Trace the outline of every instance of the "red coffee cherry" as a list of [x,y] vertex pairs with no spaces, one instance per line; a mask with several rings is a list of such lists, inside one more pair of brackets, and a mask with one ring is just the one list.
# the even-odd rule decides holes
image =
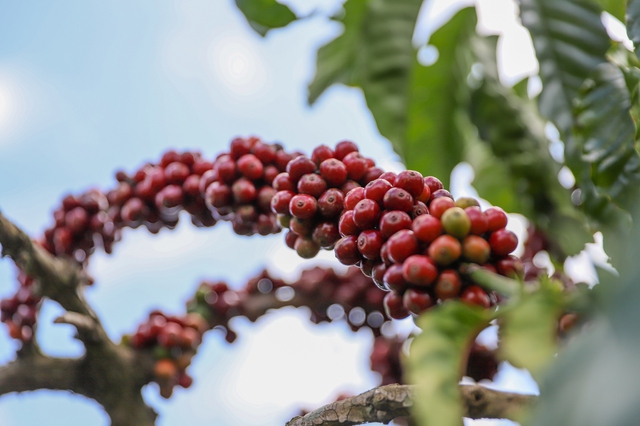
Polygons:
[[471,206],[464,209],[471,223],[470,231],[469,232],[474,235],[482,235],[487,231],[488,227],[488,222],[487,218],[484,214],[479,207]]
[[415,235],[421,242],[430,243],[442,234],[443,230],[441,222],[438,218],[430,215],[422,215],[414,219],[412,223],[411,228],[415,234]]
[[395,187],[388,190],[383,198],[384,208],[388,210],[399,210],[403,211],[408,212],[412,209],[414,202],[413,197],[405,189]]
[[339,187],[339,188],[344,194],[348,194],[352,189],[357,188],[362,186],[357,182],[352,180],[347,180],[344,184]]
[[277,151],[275,146],[265,143],[261,141],[258,141],[252,146],[251,151],[264,165],[272,163],[276,161],[277,155]]
[[455,202],[451,199],[447,197],[441,197],[436,199],[432,199],[429,206],[430,214],[435,217],[439,219],[441,218],[445,211],[455,206]]
[[383,179],[388,181],[391,185],[394,185],[397,177],[396,173],[388,171],[389,172],[384,172],[383,174],[379,176],[379,179]]
[[462,241],[462,257],[468,261],[479,264],[483,264],[487,262],[491,254],[491,248],[488,242],[481,237],[474,235],[469,235]]
[[469,304],[476,305],[486,308],[488,308],[491,306],[491,302],[490,298],[486,292],[480,287],[476,285],[471,285],[464,290],[460,298],[464,302]]
[[314,173],[310,173],[302,176],[298,182],[297,187],[299,193],[303,194],[307,194],[312,196],[318,199],[327,188],[327,182],[318,175]]
[[363,184],[365,185],[379,178],[384,172],[383,170],[378,167],[372,167],[370,166],[367,170],[363,178],[362,179]]
[[273,180],[272,184],[274,188],[278,191],[286,190],[293,191],[297,188],[293,183],[288,173],[284,172],[278,174]]
[[354,265],[360,261],[362,257],[358,249],[357,239],[354,235],[349,235],[342,238],[337,242],[335,246],[334,251],[336,257],[342,264],[347,265]]
[[461,256],[461,246],[459,241],[454,237],[445,234],[438,237],[431,244],[428,249],[428,255],[439,265],[449,265],[456,261]]
[[379,205],[383,205],[383,199],[387,191],[392,188],[392,185],[387,181],[383,179],[377,179],[370,182],[365,186],[364,191],[364,197],[376,201]]
[[329,248],[333,247],[336,242],[341,238],[341,236],[338,230],[338,226],[333,222],[322,222],[317,225],[316,226],[312,234],[313,241],[317,243],[320,247],[325,248]]
[[230,155],[232,159],[237,159],[246,154],[249,154],[251,150],[251,143],[247,139],[243,138],[236,138],[231,141],[230,147]]
[[237,166],[240,173],[247,178],[251,180],[257,180],[261,178],[264,173],[264,166],[262,162],[255,155],[251,154],[245,154],[237,160]]
[[213,182],[207,187],[204,195],[205,201],[207,205],[216,208],[226,207],[231,205],[233,201],[233,195],[230,187],[220,182]]
[[419,172],[410,170],[406,170],[401,172],[397,175],[396,180],[394,186],[406,190],[413,198],[417,198],[423,193],[424,189],[424,178]]
[[358,187],[349,191],[346,195],[344,200],[344,204],[345,210],[353,210],[358,203],[364,199],[365,199],[365,195],[364,188]]
[[378,222],[380,214],[380,207],[375,201],[368,199],[364,199],[357,203],[353,211],[353,218],[355,223],[359,228],[364,230],[373,228]]
[[435,305],[435,300],[428,292],[415,289],[408,289],[403,296],[403,305],[407,310],[416,315],[427,310]]
[[290,177],[291,181],[296,183],[303,175],[315,172],[317,168],[316,164],[311,160],[305,156],[300,155],[289,162],[286,167],[286,170]]
[[496,268],[499,274],[505,276],[516,279],[518,278],[522,279],[524,276],[524,265],[520,259],[512,255],[508,255],[508,256],[496,262]]
[[309,195],[303,194],[297,194],[291,198],[289,206],[289,210],[292,216],[301,219],[306,219],[311,218],[316,215],[317,207],[317,200],[313,197]]
[[434,287],[436,296],[440,299],[443,300],[459,297],[461,286],[461,281],[459,276],[456,270],[448,269],[441,272],[436,282]]
[[397,263],[401,263],[410,256],[417,253],[418,249],[418,241],[412,230],[400,230],[388,239],[387,243],[387,248],[390,259]]
[[387,211],[382,216],[379,223],[379,227],[380,233],[383,239],[387,239],[397,232],[403,229],[411,229],[412,225],[412,221],[409,215],[403,211],[396,210],[394,211]]
[[244,204],[252,202],[256,197],[257,193],[255,185],[249,180],[245,178],[240,178],[234,182],[231,188],[232,190],[234,201],[239,204]]
[[424,203],[420,201],[416,201],[414,205],[412,207],[410,211],[410,215],[412,219],[414,219],[420,216],[429,214],[429,211],[427,207]]
[[369,166],[367,160],[358,152],[351,152],[344,157],[342,161],[347,168],[348,174],[348,178],[353,180],[358,181],[363,178]]
[[435,280],[438,274],[438,270],[434,261],[427,256],[421,255],[412,255],[403,261],[403,276],[405,280],[411,284],[422,286],[428,286]]
[[352,152],[358,152],[359,150],[356,144],[350,141],[345,140],[338,143],[335,148],[334,151],[335,156],[338,160],[342,160],[346,155]]
[[173,162],[166,166],[164,170],[164,179],[162,179],[160,169],[158,169],[158,175],[153,180],[153,184],[154,188],[162,187],[165,183],[181,185],[187,178],[190,174],[189,167],[184,164],[180,162]]
[[290,213],[289,206],[292,199],[296,194],[294,192],[287,190],[283,191],[279,191],[271,198],[270,205],[271,210],[275,213],[287,215],[291,214]]
[[403,268],[402,264],[395,264],[386,268],[385,273],[383,277],[383,281],[386,287],[392,291],[401,294],[408,288],[409,284],[405,279],[403,275]]
[[334,158],[334,154],[333,150],[329,147],[325,145],[320,145],[314,149],[311,156],[311,160],[319,166],[324,161],[328,159]]
[[323,193],[318,200],[318,209],[322,216],[328,218],[334,218],[339,216],[344,209],[344,194],[338,189],[334,188],[330,188]]
[[384,276],[387,270],[386,264],[382,263],[378,263],[373,267],[371,277],[378,288],[384,291],[389,291],[389,289],[384,283]]
[[428,176],[424,178],[424,183],[429,187],[432,194],[438,190],[443,189],[443,185],[441,181],[435,177],[431,176]]
[[290,231],[285,235],[285,242],[288,247],[292,249],[295,249],[295,243],[299,236],[299,235],[294,232]]
[[348,171],[347,166],[341,161],[335,158],[331,158],[323,161],[319,166],[320,174],[330,187],[339,187],[347,181]]
[[379,231],[375,230],[365,230],[359,234],[357,242],[358,244],[358,249],[365,258],[375,260],[380,258],[380,251],[383,241]]
[[423,192],[415,199],[426,204],[427,203],[429,202],[431,195],[431,191],[428,185],[424,184],[423,187]]
[[490,235],[489,239],[489,243],[491,247],[492,253],[498,256],[505,256],[509,254],[515,250],[517,246],[518,242],[517,236],[512,232],[508,230],[504,229],[498,229]]
[[214,169],[216,172],[220,181],[230,185],[237,179],[238,175],[237,167],[236,166],[236,162],[227,156],[223,156],[217,160],[214,164]]
[[349,210],[344,212],[344,214],[340,217],[339,224],[339,231],[342,236],[353,235],[358,236],[360,232],[360,228],[355,224],[354,218],[354,214],[353,210]]
[[506,227],[508,219],[504,211],[495,207],[491,207],[484,211],[484,213],[488,221],[488,226],[487,231],[492,232]]

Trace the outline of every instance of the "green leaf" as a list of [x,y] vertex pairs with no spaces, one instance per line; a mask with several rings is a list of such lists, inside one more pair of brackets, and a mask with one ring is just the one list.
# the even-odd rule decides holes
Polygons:
[[270,29],[284,27],[297,19],[294,13],[286,6],[277,2],[276,0],[236,0],[236,5],[244,15],[251,27],[259,34],[264,37]]
[[422,333],[416,337],[412,343],[406,366],[408,381],[416,385],[416,400],[421,401],[412,408],[419,425],[457,426],[462,424],[463,413],[458,382],[462,376],[462,370],[466,351],[478,332],[488,325],[493,314],[485,309],[455,301],[450,301],[420,316],[416,324],[422,329]]
[[584,244],[592,240],[584,215],[576,209],[571,200],[569,191],[561,186],[557,178],[561,166],[554,161],[549,152],[549,142],[544,133],[544,123],[538,115],[532,102],[517,95],[513,89],[505,87],[499,82],[495,57],[497,37],[476,38],[472,44],[483,68],[483,78],[472,93],[469,114],[478,131],[480,142],[470,143],[468,158],[475,171],[473,184],[480,196],[510,212],[520,213],[532,220],[536,227],[547,235],[552,245],[552,255],[561,260],[567,256],[576,254],[584,248]]
[[[597,0],[603,10],[607,12],[623,23],[625,23],[626,6],[627,0]],[[632,2],[635,0],[631,0]]]
[[499,354],[504,359],[508,361],[515,367],[528,369],[534,378],[539,377],[553,358],[557,351],[556,343],[557,329],[557,322],[562,312],[563,300],[561,285],[544,277],[540,282],[540,288],[532,293],[524,294],[507,305],[499,312],[500,334]]
[[600,19],[601,10],[598,5],[588,0],[520,0],[520,14],[523,25],[530,31],[540,67],[540,74],[543,84],[543,88],[539,98],[540,113],[555,124],[563,135],[572,127],[572,102],[583,82],[594,68],[605,60],[605,54],[611,42]]
[[470,65],[467,54],[469,37],[475,33],[476,18],[474,9],[468,8],[461,11],[431,36],[430,43],[439,51],[439,60],[427,68],[418,63],[416,51],[412,44],[413,31],[422,0],[348,0],[345,4],[345,14],[342,20],[345,26],[344,33],[319,50],[316,75],[309,87],[309,102],[313,103],[331,84],[340,83],[361,88],[381,134],[388,138],[408,168],[438,176],[448,188],[450,173],[462,158],[462,137],[458,128],[458,107],[466,92],[466,78]]
[[627,5],[626,15],[627,21],[626,19],[627,32],[630,39],[633,43],[636,48],[635,53],[640,59],[640,49],[637,47],[640,46],[640,0],[628,0]]

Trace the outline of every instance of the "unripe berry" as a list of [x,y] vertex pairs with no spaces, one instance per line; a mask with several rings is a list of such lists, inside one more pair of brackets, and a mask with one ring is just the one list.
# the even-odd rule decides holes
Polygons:
[[431,244],[428,249],[428,255],[439,265],[448,265],[456,261],[461,256],[461,246],[458,240],[450,235],[445,234],[438,237]]
[[411,227],[415,235],[421,242],[430,243],[442,234],[443,230],[441,222],[438,218],[430,215],[422,215],[413,220]]
[[505,256],[509,254],[515,250],[517,246],[518,242],[516,235],[512,232],[508,230],[504,229],[498,229],[490,235],[489,240],[489,245],[490,243],[492,253],[498,256]]
[[295,217],[292,217],[290,221],[289,226],[291,230],[300,236],[309,237],[313,234],[312,233],[315,228],[315,219],[303,219]]
[[417,253],[418,249],[418,241],[413,231],[404,229],[399,231],[390,237],[387,242],[387,248],[390,259],[397,263],[401,263],[410,256]]
[[365,230],[359,234],[357,242],[358,244],[358,249],[365,258],[375,260],[380,258],[380,251],[383,241],[379,231],[375,230]]
[[173,360],[165,358],[166,359],[161,359],[157,361],[154,365],[154,375],[158,378],[162,380],[168,380],[173,378],[177,376],[178,371],[176,366]]
[[455,205],[460,208],[465,209],[469,207],[477,207],[479,206],[479,202],[475,199],[471,197],[461,197],[456,200],[455,201]]
[[338,226],[333,222],[327,222],[322,222],[317,225],[316,226],[312,234],[313,241],[317,243],[320,247],[325,248],[330,248],[341,238],[340,234],[338,230]]
[[320,246],[311,239],[303,237],[299,237],[294,244],[294,248],[297,254],[302,258],[306,259],[310,259],[316,256],[320,250]]
[[407,310],[416,315],[418,315],[422,312],[427,310],[435,305],[435,301],[433,297],[427,292],[414,289],[408,289],[403,296],[403,305]]
[[474,235],[469,235],[462,241],[462,255],[465,260],[479,264],[485,264],[491,255],[491,249],[489,243],[481,237]]
[[428,286],[435,280],[438,274],[437,266],[433,260],[427,256],[421,255],[411,255],[403,263],[403,276],[406,281],[412,284],[420,286]]
[[396,210],[394,211],[389,211],[384,213],[380,219],[379,226],[380,233],[383,239],[387,239],[397,232],[403,229],[411,229],[412,225],[412,221],[409,215],[403,211]]
[[303,194],[297,194],[291,198],[289,208],[291,215],[297,218],[302,219],[312,218],[316,214],[317,208],[317,200],[313,197],[309,195]]
[[424,190],[424,179],[420,173],[416,171],[406,170],[401,172],[397,175],[396,180],[394,186],[406,190],[414,198],[420,197]]
[[468,234],[471,227],[471,223],[469,218],[463,209],[459,207],[452,207],[444,212],[441,217],[443,228],[446,233],[457,238],[463,238]]
[[342,238],[337,242],[335,246],[334,251],[336,257],[342,264],[347,265],[354,265],[360,261],[362,257],[358,249],[357,239],[354,235],[350,235]]

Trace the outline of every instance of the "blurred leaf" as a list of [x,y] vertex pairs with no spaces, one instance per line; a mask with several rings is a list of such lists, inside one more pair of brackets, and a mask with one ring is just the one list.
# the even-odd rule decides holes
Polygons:
[[598,5],[588,0],[520,0],[520,15],[523,25],[530,31],[540,67],[540,74],[543,84],[543,88],[539,98],[540,113],[555,124],[563,135],[572,127],[572,102],[583,82],[594,68],[605,60],[605,54],[610,44],[610,40],[601,21],[600,15],[601,11]]
[[483,144],[470,144],[468,158],[475,171],[473,184],[480,196],[510,212],[521,213],[533,221],[537,228],[545,232],[553,246],[552,254],[561,260],[567,256],[576,254],[584,248],[584,244],[592,240],[585,217],[571,202],[570,191],[562,187],[557,178],[561,166],[554,161],[549,152],[549,143],[544,133],[544,122],[538,117],[532,102],[515,94],[514,90],[503,86],[499,82],[495,57],[497,37],[476,38],[472,46],[483,67],[483,79],[472,93],[469,114]]
[[331,84],[340,83],[361,88],[381,134],[390,140],[394,149],[403,159],[408,168],[435,175],[448,187],[450,172],[462,158],[462,139],[457,128],[456,117],[459,101],[465,96],[467,76],[470,64],[463,52],[468,50],[469,37],[475,33],[476,18],[474,8],[468,8],[461,11],[431,36],[430,43],[438,50],[439,60],[427,68],[418,63],[415,49],[412,45],[413,31],[422,0],[348,0],[345,4],[345,14],[342,22],[346,25],[343,34],[319,50],[316,75],[309,87],[309,102],[313,103]]
[[236,5],[244,15],[251,27],[259,34],[264,37],[270,29],[285,27],[290,23],[297,19],[294,13],[286,6],[277,2],[276,0],[236,0]]
[[539,377],[557,352],[556,342],[558,317],[562,314],[563,296],[560,285],[544,277],[540,282],[540,288],[532,293],[524,294],[505,306],[500,315],[500,336],[499,353],[502,358],[508,361],[515,367],[528,369],[535,379]]
[[419,425],[457,426],[462,424],[462,410],[459,386],[466,351],[478,332],[488,325],[493,315],[490,311],[456,301],[443,304],[420,316],[416,324],[422,329],[422,333],[413,340],[406,366],[409,382],[416,384],[417,400],[422,402],[413,406],[414,413]]
[[640,49],[637,48],[640,46],[640,0],[628,0],[627,3],[626,18],[626,22],[627,32],[630,39],[633,43],[635,48],[635,54],[640,58]]
[[529,77],[526,77],[521,80],[515,84],[514,84],[512,88],[514,92],[515,93],[520,97],[524,99],[528,99],[528,89]]
[[[606,11],[624,24],[626,20],[625,16],[626,12],[627,0],[598,0],[598,2],[602,8],[602,10]],[[635,0],[631,0],[632,2]]]

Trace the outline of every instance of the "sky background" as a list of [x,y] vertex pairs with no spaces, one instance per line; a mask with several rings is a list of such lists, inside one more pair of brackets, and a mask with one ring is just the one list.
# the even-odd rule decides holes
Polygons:
[[[314,75],[316,49],[339,34],[342,26],[326,18],[341,7],[341,0],[283,0],[300,16],[314,15],[262,38],[252,31],[231,0],[64,2],[0,0],[0,210],[35,238],[52,223],[51,213],[65,194],[81,192],[91,187],[112,188],[115,169],[133,171],[146,161],[156,161],[165,149],[199,149],[209,158],[226,149],[232,137],[255,135],[285,144],[286,149],[310,153],[314,146],[351,139],[387,170],[402,170],[401,163],[377,130],[359,89],[332,86],[312,108],[306,104],[307,85]],[[368,367],[372,337],[368,329],[352,334],[343,322],[313,326],[304,309],[285,309],[251,324],[241,317],[231,324],[241,337],[232,345],[210,332],[188,372],[196,379],[190,390],[177,389],[170,401],[161,399],[153,384],[144,390],[146,400],[160,413],[158,425],[283,425],[301,407],[314,408],[331,401],[340,392],[360,393],[378,384],[378,378]],[[295,278],[301,268],[320,264],[340,267],[330,252],[323,252],[316,260],[303,262],[282,243],[282,235],[257,238],[237,237],[225,223],[210,229],[194,229],[186,220],[173,231],[163,230],[155,237],[142,230],[126,230],[113,255],[94,254],[89,268],[97,283],[86,292],[113,340],[133,331],[154,307],[179,314],[201,278],[224,279],[237,288],[264,267],[287,279]],[[94,402],[62,392],[38,391],[30,394],[0,396],[0,424],[4,426],[50,425],[107,425],[109,419]],[[508,85],[538,71],[530,39],[515,18],[515,4],[508,0],[481,0],[479,32],[505,34],[499,45],[500,77]],[[70,326],[51,324],[62,308],[46,301],[39,319],[38,340],[46,353],[57,356],[79,356],[82,352]],[[423,45],[435,28],[466,2],[438,0],[423,8],[415,37],[416,46]],[[497,383],[505,389],[536,392],[536,385],[525,375],[505,367]],[[0,299],[15,292],[14,268],[10,260],[0,260]],[[458,169],[452,190],[457,195],[473,194],[470,171],[463,166]],[[12,359],[16,346],[0,326],[0,364]],[[530,92],[539,91],[539,80],[532,78]],[[522,223],[514,220],[509,226],[521,233]],[[579,267],[588,279],[593,279],[591,269]],[[509,424],[485,421],[472,424]],[[399,329],[412,327],[406,321]]]

